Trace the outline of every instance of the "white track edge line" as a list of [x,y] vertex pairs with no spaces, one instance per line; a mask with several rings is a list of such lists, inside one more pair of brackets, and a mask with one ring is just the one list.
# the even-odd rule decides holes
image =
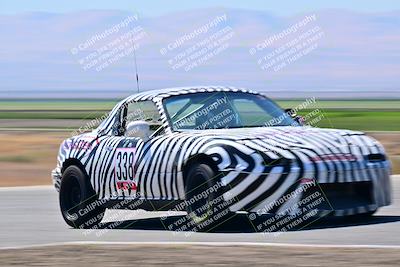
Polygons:
[[72,241],[70,242],[48,243],[43,244],[39,244],[20,246],[0,247],[0,250],[24,249],[37,248],[58,246],[75,245],[160,245],[164,246],[177,245],[184,245],[207,246],[242,246],[281,247],[292,247],[315,248],[353,248],[376,249],[400,249],[400,245],[360,245],[356,244],[350,245],[311,244],[281,243],[273,243],[251,242],[122,242],[100,241]]
[[4,187],[0,187],[0,191],[22,191],[37,190],[52,189],[53,187],[55,191],[55,189],[53,185],[37,185],[33,186],[20,186]]

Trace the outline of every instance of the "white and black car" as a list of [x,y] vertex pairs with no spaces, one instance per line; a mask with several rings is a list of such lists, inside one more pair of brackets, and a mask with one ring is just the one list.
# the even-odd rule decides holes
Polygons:
[[57,166],[52,172],[53,183],[59,192],[60,206],[64,220],[72,227],[88,228],[101,221],[106,208],[137,208],[151,210],[186,210],[193,225],[203,230],[220,223],[236,212],[243,211],[253,214],[295,214],[308,201],[317,192],[324,196],[324,201],[311,206],[315,216],[326,214],[337,216],[374,213],[378,208],[391,204],[390,163],[381,144],[363,133],[349,130],[325,129],[304,126],[265,96],[253,91],[228,87],[197,87],[173,88],[142,92],[131,96],[118,103],[108,116],[94,131],[75,136],[64,141],[60,147]]

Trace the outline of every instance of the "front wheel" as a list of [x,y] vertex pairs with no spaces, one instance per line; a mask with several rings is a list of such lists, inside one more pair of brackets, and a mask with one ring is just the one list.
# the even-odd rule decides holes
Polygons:
[[104,203],[100,200],[98,200],[97,195],[92,188],[87,178],[80,168],[76,166],[69,166],[64,172],[62,178],[60,187],[59,198],[60,207],[63,218],[68,225],[72,227],[85,229],[98,227],[104,215],[105,211]]
[[195,231],[208,231],[229,219],[232,214],[229,210],[229,208],[222,195],[223,187],[218,176],[211,167],[206,164],[199,163],[191,166],[187,174],[185,187],[186,201],[186,210],[193,224]]

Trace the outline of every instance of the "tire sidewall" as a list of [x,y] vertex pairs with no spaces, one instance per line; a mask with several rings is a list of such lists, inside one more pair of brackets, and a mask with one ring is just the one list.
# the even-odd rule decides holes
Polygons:
[[[224,215],[225,211],[219,207],[222,202],[224,202],[223,197],[223,188],[220,181],[220,177],[209,165],[202,163],[197,163],[192,165],[187,173],[185,188],[185,195],[187,203],[186,210],[190,219],[195,227],[193,230],[202,232],[211,230],[223,222],[229,217],[230,213]],[[198,181],[192,181],[200,176],[203,176],[204,182],[204,190],[208,190],[207,199],[207,207],[204,207],[200,217],[192,210],[194,210],[193,206],[197,206],[191,204],[191,200],[194,200],[194,191],[193,185],[198,184]]]
[[[104,214],[105,208],[100,205],[97,195],[92,188],[89,180],[81,169],[76,166],[69,166],[63,173],[60,187],[59,202],[62,215],[66,223],[70,226],[76,228],[91,228],[99,225]],[[68,197],[70,184],[74,180],[79,183],[81,202],[72,209],[67,210],[68,202]],[[95,208],[89,208],[95,205]]]

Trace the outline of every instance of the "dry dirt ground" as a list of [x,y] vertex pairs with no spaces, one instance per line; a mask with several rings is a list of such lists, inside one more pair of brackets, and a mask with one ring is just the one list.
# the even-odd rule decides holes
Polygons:
[[[71,132],[36,132],[14,131],[0,131],[0,169],[1,173],[0,180],[0,186],[16,186],[39,185],[51,184],[50,172],[55,166],[59,146],[63,139],[67,138]],[[381,133],[369,133],[383,143],[389,155],[393,165],[393,173],[400,174],[400,133],[396,132],[383,132]]]
[[111,267],[118,266],[133,266],[137,265],[144,266],[333,266],[337,267],[344,266],[399,266],[400,258],[400,249],[392,249],[350,248],[317,248],[309,247],[247,246],[211,246],[189,245],[62,245],[58,246],[36,248],[0,250],[0,266],[107,266]]

